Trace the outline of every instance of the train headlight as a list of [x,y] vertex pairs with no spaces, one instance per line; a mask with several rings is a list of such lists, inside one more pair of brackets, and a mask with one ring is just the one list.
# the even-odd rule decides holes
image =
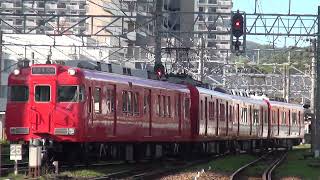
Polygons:
[[69,128],[68,131],[69,136],[70,135],[74,135],[75,133],[75,128]]
[[13,72],[14,75],[19,75],[20,74],[20,70],[19,69],[15,69]]
[[68,74],[73,76],[74,75],[76,74],[76,70],[71,68],[69,69],[68,70]]

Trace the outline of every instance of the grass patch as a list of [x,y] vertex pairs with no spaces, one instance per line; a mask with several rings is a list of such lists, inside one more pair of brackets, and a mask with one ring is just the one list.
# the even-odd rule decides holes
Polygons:
[[103,176],[111,173],[129,169],[131,168],[127,166],[129,165],[119,165],[121,166],[111,167],[101,167],[93,168],[87,167],[89,168],[83,168],[71,170],[59,173],[61,174],[59,175],[75,178],[89,178]]
[[221,159],[214,160],[206,164],[200,165],[195,167],[195,168],[200,169],[208,169],[209,165],[211,167],[211,171],[216,171],[224,173],[232,173],[236,170],[240,168],[242,166],[254,160],[255,158],[256,157],[249,155],[245,154],[241,154],[239,155],[232,155],[225,157]]
[[286,160],[276,169],[275,173],[276,179],[283,177],[291,177],[293,176],[308,180],[315,180],[320,179],[320,174],[319,167],[311,167],[310,165],[320,160],[310,159],[304,159],[303,156],[304,154],[309,153],[309,149],[297,149],[289,152]]
[[13,174],[10,174],[6,177],[1,177],[0,179],[2,180],[6,179],[10,179],[21,180],[25,178],[25,176],[24,175],[20,175],[18,174],[17,176]]
[[297,146],[292,147],[294,148],[292,149],[310,149],[311,148],[311,144],[301,144]]

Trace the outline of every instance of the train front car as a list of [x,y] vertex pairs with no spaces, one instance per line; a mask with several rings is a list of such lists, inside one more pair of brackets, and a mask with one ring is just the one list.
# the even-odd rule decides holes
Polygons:
[[12,142],[21,141],[40,144],[38,142],[77,142],[81,141],[81,133],[82,121],[79,121],[83,115],[82,104],[83,98],[84,100],[82,81],[83,76],[81,71],[76,68],[70,68],[65,66],[49,64],[35,65],[26,68],[16,69],[8,78],[9,94],[6,112],[6,134],[8,139]]

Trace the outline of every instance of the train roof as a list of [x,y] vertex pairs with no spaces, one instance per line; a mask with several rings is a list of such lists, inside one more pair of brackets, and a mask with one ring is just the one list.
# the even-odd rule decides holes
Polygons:
[[302,105],[289,103],[283,102],[273,101],[269,101],[271,105],[271,106],[284,107],[284,106],[292,108],[300,109],[304,109]]
[[155,88],[171,90],[176,90],[182,92],[188,93],[189,91],[187,85],[177,84],[154,80],[141,78],[139,77],[129,76],[116,74],[105,72],[95,71],[83,69],[81,69],[84,74],[85,78],[92,80],[106,81],[110,82],[126,84],[130,82],[134,85],[142,86],[151,88]]
[[212,90],[199,87],[197,87],[197,88],[199,92],[199,93],[210,94],[208,95],[218,96],[223,98],[227,100],[239,100],[254,104],[260,104],[267,105],[263,100],[259,100],[246,97],[231,95],[224,93]]

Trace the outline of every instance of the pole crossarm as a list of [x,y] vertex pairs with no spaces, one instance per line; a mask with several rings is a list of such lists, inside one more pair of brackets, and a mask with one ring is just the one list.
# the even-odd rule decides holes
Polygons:
[[287,36],[316,36],[317,34],[318,19],[317,15],[297,14],[289,14],[291,15],[285,14],[246,14],[246,35],[264,35]]
[[[3,29],[3,34],[40,34],[52,36],[70,35],[83,36],[109,36],[122,37],[128,33],[124,28],[117,28],[120,27],[124,27],[124,23],[135,19],[140,16],[128,15],[78,15],[66,14],[62,15],[54,14],[10,14],[0,13],[0,28]],[[145,23],[137,25],[133,30],[141,29],[141,31],[150,23],[154,20],[154,16],[143,16]],[[20,24],[13,23],[11,19],[17,19],[17,18],[22,20]],[[29,19],[35,19],[36,17],[40,20],[35,23],[33,22],[29,23]],[[96,26],[94,22],[98,22],[96,21],[103,22],[103,25]],[[66,22],[66,19],[72,19],[72,22]],[[121,29],[120,32],[114,29]],[[146,34],[151,36],[153,34]]]

